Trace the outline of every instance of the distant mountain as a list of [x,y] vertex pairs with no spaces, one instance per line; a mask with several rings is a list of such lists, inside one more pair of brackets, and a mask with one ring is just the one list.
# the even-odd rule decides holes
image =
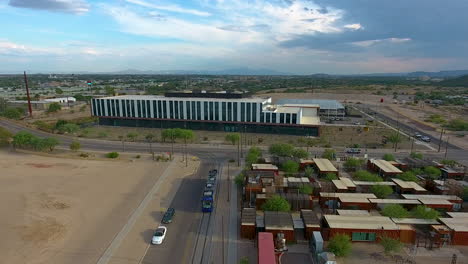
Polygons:
[[407,74],[406,76],[409,77],[416,77],[427,76],[433,78],[452,78],[459,77],[464,75],[468,75],[468,70],[455,70],[451,71],[447,71],[431,72],[422,72],[424,71],[418,72],[412,72]]
[[459,77],[445,80],[439,83],[439,85],[444,86],[453,86],[451,87],[457,86],[464,87],[468,87],[468,75],[466,75]]
[[190,74],[203,75],[291,75],[293,74],[266,69],[237,68],[232,68],[234,69],[229,69],[213,71],[203,70],[196,71],[192,70],[173,70],[151,71],[143,71],[134,69],[130,69],[121,71],[101,73],[104,74],[118,74],[141,75],[146,75],[165,74],[169,74],[180,75],[187,74],[192,75]]

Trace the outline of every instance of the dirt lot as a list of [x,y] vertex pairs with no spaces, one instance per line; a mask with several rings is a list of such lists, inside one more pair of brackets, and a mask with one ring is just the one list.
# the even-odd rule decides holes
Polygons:
[[169,164],[140,160],[132,162],[123,160],[118,161],[102,161],[56,158],[0,151],[0,209],[2,213],[0,220],[0,236],[5,243],[0,243],[0,256],[3,263],[95,263],[115,235],[126,222],[129,216]]

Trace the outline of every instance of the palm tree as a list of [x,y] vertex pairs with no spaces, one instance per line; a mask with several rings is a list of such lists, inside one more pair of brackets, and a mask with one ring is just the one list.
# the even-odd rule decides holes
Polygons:
[[186,166],[188,166],[187,144],[187,140],[190,140],[194,138],[194,134],[192,130],[184,129],[180,129],[182,130],[177,131],[176,136],[179,138],[183,139],[184,141],[185,154],[185,158]]
[[149,147],[150,153],[153,153],[152,146],[153,141],[154,137],[154,135],[152,134],[147,134],[145,137],[145,138],[149,144]]
[[396,132],[392,134],[388,137],[388,141],[392,143],[394,148],[395,153],[396,152],[398,143],[401,143],[402,141],[402,139],[399,132]]
[[122,144],[122,152],[126,151],[125,150],[124,146],[125,138],[124,136],[120,135],[118,137]]

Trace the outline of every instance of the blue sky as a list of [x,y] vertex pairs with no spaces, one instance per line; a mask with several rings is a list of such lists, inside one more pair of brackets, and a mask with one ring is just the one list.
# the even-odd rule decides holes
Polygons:
[[263,68],[296,74],[327,73],[348,74],[378,72],[435,71],[441,70],[468,69],[468,0],[460,0],[230,0],[4,0],[0,0],[0,72],[11,73],[26,70],[31,72],[116,71],[128,69],[149,70],[218,70],[243,67],[258,69]]

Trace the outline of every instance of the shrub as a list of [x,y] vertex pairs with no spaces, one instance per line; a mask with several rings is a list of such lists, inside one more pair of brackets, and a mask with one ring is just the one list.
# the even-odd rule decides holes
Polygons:
[[237,143],[240,139],[240,134],[238,133],[230,133],[225,136],[225,140],[229,142],[233,145],[237,144]]
[[326,173],[324,178],[326,181],[330,181],[338,179],[338,176],[334,173]]
[[287,200],[278,195],[273,195],[271,198],[267,199],[267,201],[263,204],[262,209],[265,211],[276,211],[289,212],[291,208],[291,207]]
[[109,152],[111,153],[107,153],[106,156],[107,158],[111,158],[114,159],[118,157],[119,157],[119,153],[115,152]]
[[325,149],[324,153],[322,154],[322,158],[325,158],[331,160],[335,160],[336,158],[336,154],[335,150],[331,149]]
[[141,155],[136,155],[135,157],[136,159],[140,159],[141,157]]
[[33,123],[39,130],[42,130],[48,132],[53,132],[54,128],[54,125],[49,123],[47,123],[43,121],[38,120]]
[[349,158],[344,164],[345,168],[349,170],[355,170],[361,166],[364,162],[364,160],[355,158]]
[[397,204],[392,204],[394,205],[389,205],[385,206],[381,212],[382,215],[384,216],[396,218],[406,218],[409,216],[409,212],[401,205]]
[[410,155],[411,158],[418,159],[422,159],[423,157],[424,156],[420,153],[416,152],[411,152]]
[[234,181],[237,186],[241,187],[245,185],[245,177],[244,173],[240,172],[242,173],[239,173],[236,177],[235,175]]
[[293,150],[292,155],[293,157],[301,159],[304,159],[309,157],[309,153],[305,150],[298,148],[297,148]]
[[394,253],[401,251],[403,244],[398,239],[394,239],[386,236],[384,236],[380,238],[380,243],[383,247],[386,254],[391,254],[389,253],[396,252]]
[[411,211],[412,216],[416,218],[425,219],[437,219],[440,215],[440,213],[438,211],[428,207],[421,205],[419,205]]
[[294,150],[294,146],[290,144],[281,143],[277,143],[270,146],[269,149],[270,154],[284,157],[288,157],[292,156]]
[[307,194],[309,195],[313,193],[313,189],[312,186],[308,185],[303,185],[299,188],[299,192],[303,194]]
[[441,172],[440,169],[437,168],[432,166],[429,166],[424,168],[424,172],[429,178],[433,179],[437,179],[441,176]]
[[61,110],[61,105],[59,103],[55,102],[53,103],[51,103],[48,108],[47,111],[48,113],[52,113],[57,112]]
[[99,132],[98,135],[99,138],[105,138],[109,135],[105,132]]
[[23,114],[20,110],[16,108],[11,108],[9,107],[5,109],[5,110],[2,114],[2,116],[6,117],[6,118],[18,120],[19,119],[23,116]]
[[441,160],[440,163],[448,166],[454,166],[458,163],[454,160],[453,160],[443,159],[445,160]]
[[403,173],[396,176],[397,178],[402,180],[405,181],[411,181],[416,182],[419,180],[413,171],[407,171]]
[[388,154],[384,154],[383,159],[387,161],[394,161],[395,159],[394,155],[392,154],[386,153]]
[[73,133],[77,132],[80,128],[79,126],[73,123],[69,123],[62,125],[58,127],[59,134],[60,133]]
[[328,246],[328,250],[333,253],[338,257],[343,257],[348,255],[351,251],[351,240],[349,236],[344,234],[337,234],[331,239],[330,240]]
[[447,126],[449,129],[457,131],[468,131],[468,122],[461,119],[454,119],[450,121]]
[[354,178],[361,181],[376,182],[382,182],[383,180],[382,178],[377,175],[364,170],[359,170],[354,174]]
[[79,156],[84,158],[88,158],[89,157],[89,153],[80,153],[80,155]]
[[291,175],[297,173],[299,169],[299,165],[298,163],[291,160],[288,160],[282,164],[281,168],[287,175]]
[[0,147],[7,146],[12,138],[13,136],[13,134],[7,130],[1,127],[0,128]]
[[72,141],[69,147],[70,149],[70,150],[74,151],[78,151],[81,147],[81,146],[80,142],[76,141]]
[[383,199],[387,197],[391,194],[393,193],[393,191],[392,187],[384,185],[375,185],[370,188],[370,189],[373,194],[377,196],[377,198]]
[[306,167],[304,171],[304,175],[307,177],[311,177],[314,172],[313,168],[311,167]]

